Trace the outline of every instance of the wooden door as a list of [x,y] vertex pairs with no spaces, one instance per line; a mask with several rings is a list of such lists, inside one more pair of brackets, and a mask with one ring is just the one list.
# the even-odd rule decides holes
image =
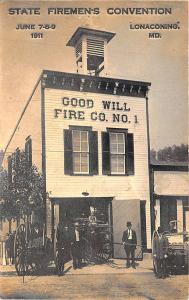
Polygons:
[[[122,242],[122,238],[123,232],[127,227],[126,228],[127,221],[131,221],[132,225],[132,230],[133,228],[136,232],[137,236],[137,243],[141,246],[141,230],[140,209],[140,200],[136,200],[135,199],[131,200],[113,200],[112,203],[113,225],[113,232],[114,258],[125,258],[125,251],[122,245],[116,243],[120,243]],[[137,248],[135,252],[135,257],[138,258],[142,258],[141,249],[141,247],[137,245]]]

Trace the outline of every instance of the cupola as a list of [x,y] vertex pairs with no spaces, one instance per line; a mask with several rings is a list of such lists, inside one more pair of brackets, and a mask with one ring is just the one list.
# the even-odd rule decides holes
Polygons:
[[82,74],[94,76],[99,76],[102,70],[106,70],[107,60],[107,55],[106,50],[108,42],[115,36],[115,33],[104,31],[86,28],[79,27],[72,36],[68,42],[67,45],[75,48],[75,55],[76,59],[77,73]]

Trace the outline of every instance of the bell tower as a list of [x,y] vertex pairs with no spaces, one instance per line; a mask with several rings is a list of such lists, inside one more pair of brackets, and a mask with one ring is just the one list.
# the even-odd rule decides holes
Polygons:
[[106,70],[107,60],[107,55],[106,50],[108,42],[115,36],[115,33],[79,27],[72,36],[68,42],[67,45],[75,48],[75,53],[77,69],[77,73],[82,74],[94,76],[99,76],[102,70]]

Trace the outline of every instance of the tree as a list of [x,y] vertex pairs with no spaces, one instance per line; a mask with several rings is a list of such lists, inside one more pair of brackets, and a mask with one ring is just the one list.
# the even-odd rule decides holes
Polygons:
[[27,218],[31,216],[33,211],[36,215],[40,215],[40,220],[44,213],[44,201],[43,203],[44,185],[43,178],[34,165],[29,165],[27,158],[24,151],[16,150],[12,155],[12,171],[10,175],[6,173],[1,184],[2,184],[2,192],[0,196],[2,205],[1,217],[8,220],[23,219],[25,222]]
[[161,161],[180,162],[187,162],[188,160],[188,145],[182,144],[179,146],[174,145],[172,146],[165,147],[162,149],[160,149],[157,151],[156,152],[153,148],[150,152],[150,159],[153,161]]
[[17,207],[15,205],[14,201],[11,200],[13,200],[11,197],[11,192],[9,189],[8,180],[8,176],[6,170],[1,167],[0,176],[0,218],[1,220],[6,221],[6,219],[9,223],[9,232],[11,232],[11,223],[17,219],[18,215]]
[[173,158],[178,161],[183,161],[187,162],[188,160],[188,145],[182,144],[179,146],[173,145],[172,148]]
[[150,152],[150,160],[152,161],[156,161],[156,157],[157,153],[154,149],[151,149]]

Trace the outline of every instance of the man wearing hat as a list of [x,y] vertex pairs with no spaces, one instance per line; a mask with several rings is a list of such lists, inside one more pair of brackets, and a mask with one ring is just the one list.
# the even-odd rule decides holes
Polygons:
[[154,239],[153,243],[153,247],[154,251],[153,255],[156,260],[157,264],[157,275],[156,273],[157,278],[166,278],[167,274],[167,267],[168,249],[169,245],[168,238],[164,235],[162,227],[158,227],[157,238]]
[[77,221],[74,225],[74,227],[71,231],[71,250],[73,262],[73,267],[74,269],[81,268],[81,233],[79,229],[79,224]]
[[132,225],[130,221],[128,221],[127,224],[127,228],[123,233],[122,241],[123,243],[126,254],[127,264],[126,262],[126,267],[129,268],[130,266],[130,255],[131,257],[131,266],[134,268],[136,268],[135,263],[135,251],[137,243],[137,239],[136,232],[132,229]]

